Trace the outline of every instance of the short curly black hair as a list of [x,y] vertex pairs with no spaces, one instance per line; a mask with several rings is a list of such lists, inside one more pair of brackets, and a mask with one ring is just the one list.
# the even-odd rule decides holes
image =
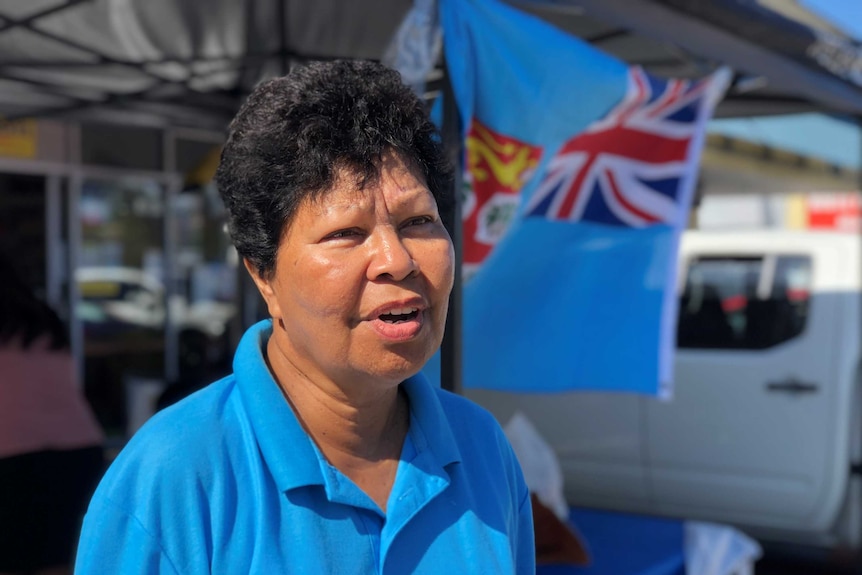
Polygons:
[[332,188],[339,173],[344,169],[356,174],[359,189],[378,178],[381,158],[391,150],[419,168],[441,211],[449,205],[452,170],[442,148],[437,130],[428,117],[423,103],[401,80],[399,73],[375,62],[338,60],[312,63],[295,69],[285,76],[264,82],[255,88],[232,121],[216,175],[216,182],[228,214],[228,229],[238,253],[251,262],[262,276],[270,278],[275,269],[276,253],[283,233],[301,203]]

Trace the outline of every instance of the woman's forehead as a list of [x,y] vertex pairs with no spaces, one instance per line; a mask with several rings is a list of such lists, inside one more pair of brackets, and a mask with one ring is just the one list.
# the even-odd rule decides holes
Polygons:
[[370,210],[382,202],[390,209],[422,203],[429,200],[433,201],[433,196],[423,182],[414,178],[397,180],[382,178],[379,182],[361,188],[353,187],[334,187],[310,198],[300,206],[300,210],[306,211],[309,215],[318,217],[336,213]]
[[335,209],[348,209],[372,204],[382,194],[387,202],[403,203],[423,199],[430,194],[423,174],[414,164],[406,162],[396,155],[386,155],[378,164],[379,168],[375,173],[365,174],[354,169],[342,168],[336,170],[334,181],[331,187],[310,196],[305,203],[314,213],[321,213]]

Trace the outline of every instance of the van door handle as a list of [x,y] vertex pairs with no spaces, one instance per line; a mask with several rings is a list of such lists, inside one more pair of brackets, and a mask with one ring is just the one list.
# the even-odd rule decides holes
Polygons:
[[810,393],[816,393],[820,387],[817,384],[800,381],[794,378],[790,378],[783,381],[767,383],[766,387],[769,392],[780,392],[795,395]]

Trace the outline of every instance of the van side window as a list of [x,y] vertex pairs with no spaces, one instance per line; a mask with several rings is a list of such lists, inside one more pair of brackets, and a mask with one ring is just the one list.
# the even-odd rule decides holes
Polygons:
[[765,349],[789,340],[803,333],[807,319],[811,284],[811,259],[804,256],[719,257],[698,257],[689,261],[680,304],[677,329],[677,344],[679,348],[724,349]]

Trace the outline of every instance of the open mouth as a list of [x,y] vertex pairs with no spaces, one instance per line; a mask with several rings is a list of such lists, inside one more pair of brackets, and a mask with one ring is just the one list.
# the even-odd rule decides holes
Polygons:
[[379,315],[379,319],[387,323],[394,324],[401,323],[413,320],[418,316],[419,310],[416,308],[403,308],[399,309],[394,309],[387,313]]

